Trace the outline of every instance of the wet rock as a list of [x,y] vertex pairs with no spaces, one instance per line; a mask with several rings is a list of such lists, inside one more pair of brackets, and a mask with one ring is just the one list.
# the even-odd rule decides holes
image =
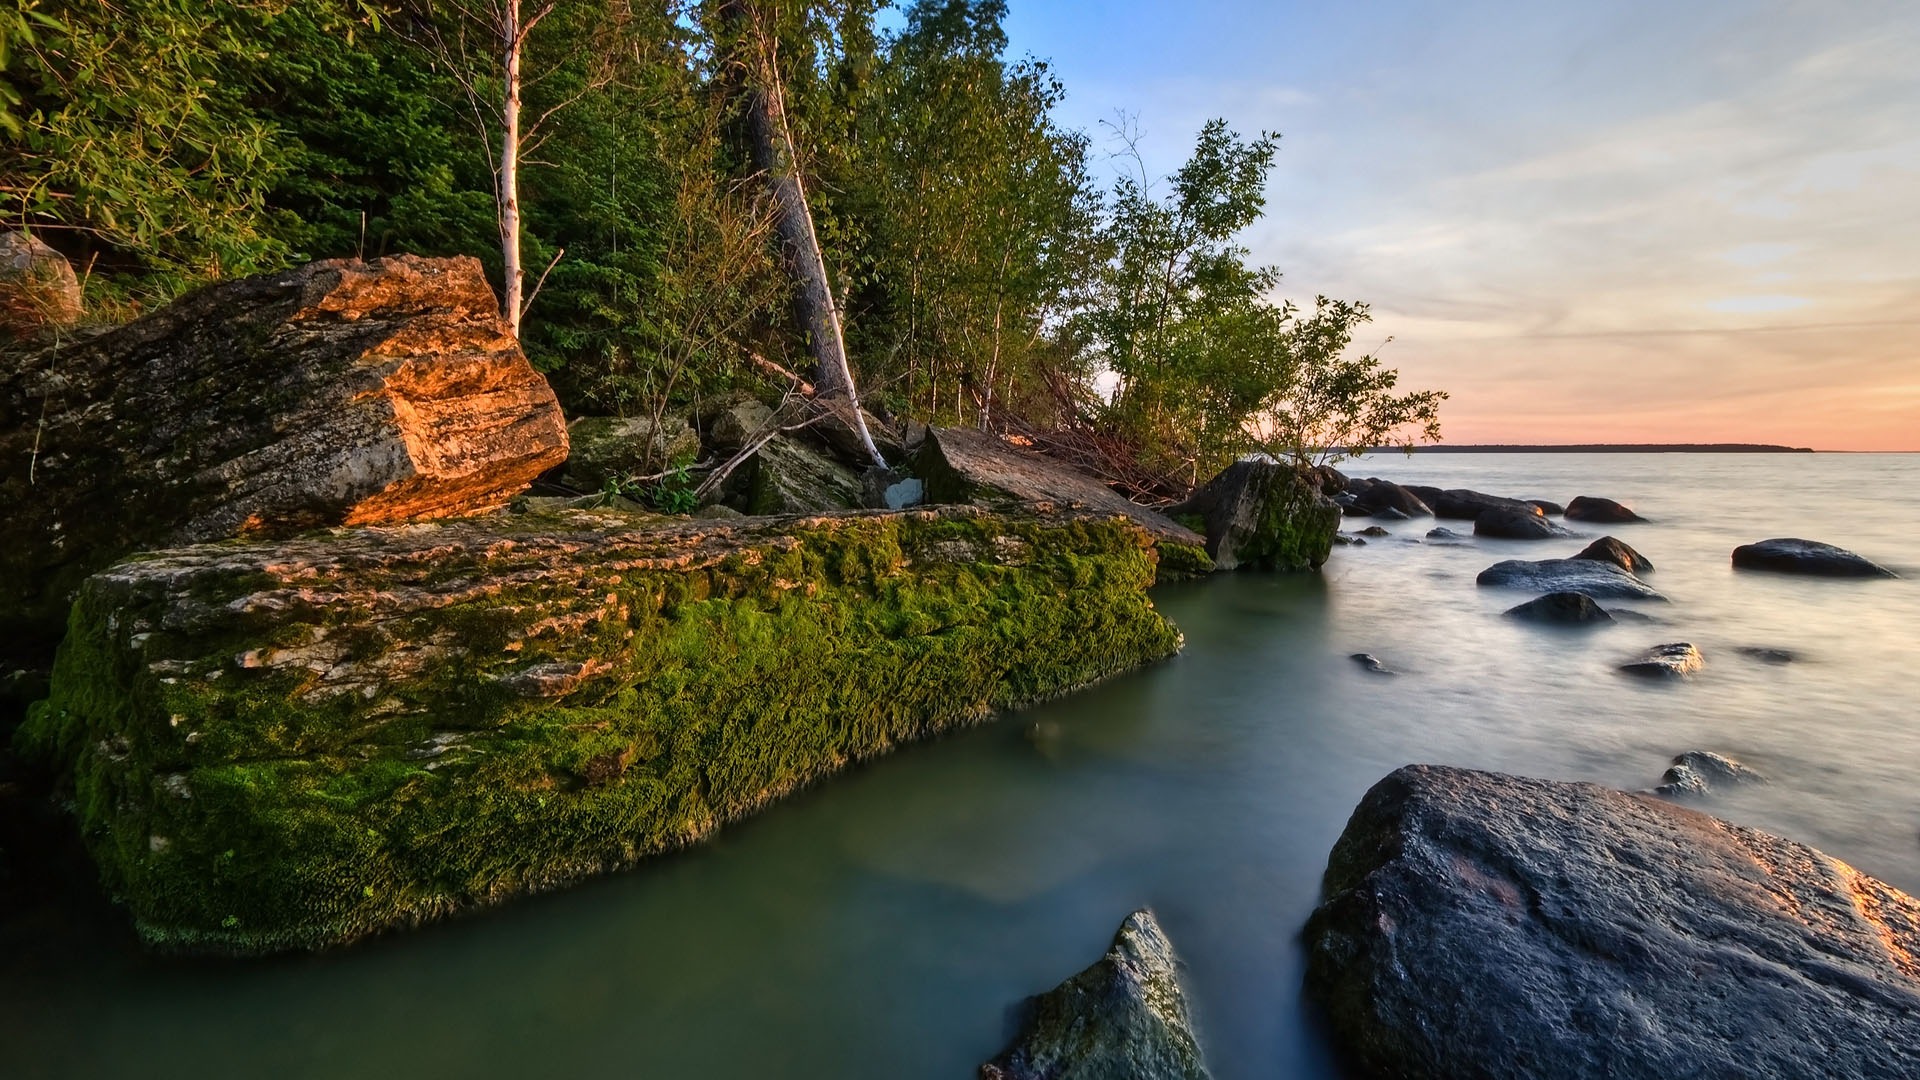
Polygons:
[[1315,570],[1326,561],[1341,519],[1339,508],[1324,496],[1290,464],[1246,458],[1227,467],[1183,503],[1170,509],[1171,515],[1196,514],[1205,522],[1207,552],[1219,569],[1229,570],[1241,567],[1289,571]]
[[1614,618],[1587,594],[1576,592],[1553,592],[1507,610],[1505,615],[1529,621],[1566,624],[1612,623]]
[[1386,537],[1392,534],[1387,529],[1381,526],[1375,525],[1359,530],[1358,535],[1365,537],[1376,538]]
[[1422,517],[1433,516],[1433,510],[1413,492],[1398,484],[1376,478],[1368,478],[1364,487],[1353,492],[1357,504],[1378,516],[1386,516],[1385,511],[1393,511],[1404,517]]
[[860,476],[836,457],[811,444],[786,435],[776,435],[764,441],[743,469],[745,486],[744,507],[749,514],[759,515],[825,512],[860,508],[864,504],[864,486]]
[[1526,502],[1487,494],[1469,489],[1441,489],[1425,486],[1409,485],[1406,489],[1426,503],[1438,518],[1473,521],[1488,510],[1503,510],[1526,514],[1539,515],[1539,509]]
[[565,467],[566,483],[584,490],[599,490],[610,481],[618,482],[630,477],[656,474],[695,461],[702,446],[692,426],[679,417],[667,416],[656,422],[652,417],[581,417],[568,424],[569,452]]
[[1477,576],[1476,583],[1482,586],[1515,588],[1541,592],[1579,592],[1595,598],[1636,598],[1663,600],[1667,598],[1630,573],[1611,563],[1588,559],[1552,559],[1539,561],[1507,560],[1489,567]]
[[1370,673],[1382,675],[1397,675],[1397,672],[1385,666],[1381,660],[1372,654],[1368,653],[1351,654],[1350,659],[1357,663],[1362,669]]
[[1178,962],[1171,945],[1150,911],[1140,910],[1126,918],[1105,957],[1058,987],[1026,1002],[1023,1030],[1013,1045],[979,1070],[980,1080],[1205,1080],[1208,1076],[1177,974]]
[[925,500],[932,504],[976,504],[1001,510],[1036,506],[1082,510],[1125,517],[1160,542],[1200,547],[1209,541],[1167,515],[1131,502],[1100,482],[1042,453],[1010,444],[996,435],[965,428],[932,428],[916,457],[915,474],[923,479]]
[[1571,532],[1547,519],[1536,510],[1530,508],[1525,511],[1506,509],[1491,509],[1483,512],[1475,518],[1474,535],[1501,539],[1520,540],[1541,540],[1573,536]]
[[1490,1080],[1670,1080],[1679,1076],[1761,1080],[1823,1076],[1886,1080],[1920,1076],[1920,901],[1811,848],[1655,799],[1584,784],[1548,782],[1438,766],[1408,766],[1382,780],[1364,798],[1331,853],[1320,907],[1306,925],[1308,995],[1320,1004],[1337,1042],[1364,1074],[1423,1080],[1468,1077]]
[[1652,623],[1662,621],[1650,614],[1630,608],[1617,607],[1606,609],[1607,613],[1615,620],[1621,622]]
[[47,330],[70,326],[81,318],[83,302],[80,282],[66,258],[36,237],[24,231],[16,230],[0,235],[0,335],[26,339]]
[[1470,538],[1457,533],[1447,527],[1436,527],[1425,534],[1427,539],[1438,541],[1465,541]]
[[1662,776],[1660,785],[1653,789],[1655,794],[1670,797],[1706,795],[1716,787],[1767,782],[1764,775],[1732,759],[1708,752],[1689,751],[1674,758],[1670,766]]
[[1775,538],[1737,547],[1732,554],[1732,564],[1736,568],[1828,577],[1898,577],[1895,573],[1857,554],[1826,543],[1794,538]]
[[1611,564],[1636,575],[1651,572],[1654,568],[1650,561],[1628,545],[1610,535],[1595,541],[1572,558],[1600,561]]
[[1538,510],[1544,515],[1551,516],[1564,516],[1565,508],[1561,505],[1552,501],[1536,499],[1523,500]]
[[1565,506],[1564,517],[1568,520],[1607,524],[1642,522],[1646,520],[1618,502],[1600,497],[1581,496],[1573,499]]
[[1391,506],[1374,511],[1372,515],[1376,519],[1393,521],[1404,520],[1410,520],[1409,515]]
[[1344,532],[1337,532],[1333,538],[1334,544],[1341,546],[1366,546],[1367,542],[1364,538]]
[[1801,659],[1798,653],[1789,649],[1774,647],[1748,646],[1739,646],[1733,650],[1738,654],[1765,663],[1779,665],[1794,663]]
[[[583,509],[322,532],[276,542],[204,545],[141,555],[86,580],[45,701],[14,740],[23,757],[61,780],[139,796],[82,800],[72,808],[108,892],[125,904],[145,941],[174,950],[247,953],[324,947],[562,885],[685,846],[797,789],[905,743],[975,724],[1011,704],[1047,698],[1173,654],[1180,638],[1146,596],[1157,567],[1147,536],[1125,520],[1068,511],[1011,515],[958,506],[937,511],[670,522]],[[150,797],[179,772],[191,776],[192,800]],[[155,833],[171,841],[163,859],[144,848]],[[412,762],[434,764],[426,784]]]
[[1654,646],[1637,659],[1622,665],[1619,670],[1625,673],[1647,678],[1672,678],[1692,675],[1704,667],[1704,658],[1695,645],[1682,642]]
[[1310,483],[1316,484],[1321,492],[1329,497],[1335,497],[1348,491],[1350,480],[1339,470],[1331,465],[1317,465],[1307,470]]
[[126,326],[77,337],[52,354],[25,348],[0,355],[0,544],[0,643],[58,639],[72,592],[86,575],[135,550],[242,536],[282,536],[319,527],[452,517],[503,506],[537,476],[565,460],[569,441],[555,396],[509,334],[478,260],[402,257],[365,262],[337,259],[207,287]]

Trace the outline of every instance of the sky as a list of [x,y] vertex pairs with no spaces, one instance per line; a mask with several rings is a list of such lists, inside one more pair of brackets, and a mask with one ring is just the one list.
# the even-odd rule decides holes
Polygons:
[[1244,237],[1256,260],[1284,272],[1279,296],[1310,304],[1316,294],[1370,302],[1375,318],[1369,341],[1408,387],[1448,390],[1443,423],[1448,443],[1763,442],[1837,450],[1920,450],[1920,0],[1479,2],[1010,1],[1010,54],[1049,59],[1069,92],[1058,119],[1092,135],[1100,175],[1118,175],[1105,122],[1137,124],[1150,170],[1177,169],[1204,120],[1222,116],[1244,135],[1267,129],[1282,134],[1265,219]]

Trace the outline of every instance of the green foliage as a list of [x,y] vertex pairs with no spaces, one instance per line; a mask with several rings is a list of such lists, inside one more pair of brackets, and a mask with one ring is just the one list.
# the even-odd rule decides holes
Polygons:
[[[713,559],[671,560],[646,570],[624,549],[608,564],[503,581],[500,550],[435,545],[430,574],[457,604],[418,608],[403,639],[355,603],[296,606],[273,614],[229,604],[263,583],[229,570],[202,574],[195,586],[205,609],[229,614],[188,625],[160,622],[167,598],[95,578],[79,597],[52,691],[17,738],[21,751],[67,771],[87,844],[146,939],[162,947],[237,952],[319,947],[571,881],[686,844],[852,762],[1171,654],[1179,638],[1145,598],[1154,563],[1138,532],[1119,523],[951,516],[849,518]],[[365,671],[389,671],[378,695],[329,695],[310,669],[244,660],[275,649],[345,649]],[[520,697],[501,678],[544,663],[589,664],[593,675],[555,699]],[[383,588],[369,569],[330,583],[351,592]],[[541,620],[558,615],[579,622],[577,633],[540,632]],[[547,537],[557,522],[515,519]]]
[[1371,319],[1367,305],[1319,298],[1312,316],[1292,319],[1286,334],[1286,348],[1295,365],[1295,378],[1263,407],[1256,424],[1271,454],[1305,464],[1327,464],[1379,447],[1397,445],[1410,453],[1415,440],[1434,442],[1440,438],[1438,408],[1448,395],[1442,391],[1416,391],[1396,395],[1398,371],[1383,369],[1374,354],[1347,357],[1355,329]]

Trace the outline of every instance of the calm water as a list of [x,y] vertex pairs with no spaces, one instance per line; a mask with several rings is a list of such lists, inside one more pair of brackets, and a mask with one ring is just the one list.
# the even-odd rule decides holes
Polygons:
[[[1567,633],[1498,618],[1520,595],[1476,588],[1473,575],[1497,559],[1571,554],[1586,542],[1419,544],[1432,520],[1388,524],[1396,536],[1336,552],[1323,577],[1232,576],[1159,590],[1155,600],[1188,636],[1179,659],[862,769],[790,801],[697,851],[571,891],[327,956],[268,962],[183,964],[140,957],[108,916],[41,912],[0,927],[0,1059],[8,1076],[339,1076],[966,1077],[1005,1042],[1007,1007],[1091,963],[1128,910],[1153,905],[1185,960],[1208,1055],[1220,1078],[1333,1075],[1324,1043],[1300,1003],[1300,926],[1314,903],[1327,852],[1363,791],[1395,766],[1422,760],[1645,788],[1680,750],[1718,750],[1764,770],[1775,783],[1708,800],[1710,811],[1806,841],[1910,891],[1920,891],[1920,730],[1911,689],[1920,654],[1920,456],[1437,455],[1350,463],[1350,472],[1564,502],[1581,493],[1620,498],[1658,523],[1613,528],[1658,566],[1651,579],[1674,603],[1640,605],[1661,620]],[[1845,545],[1909,575],[1903,581],[1823,581],[1731,572],[1730,548],[1770,536],[1803,536]],[[1645,685],[1612,669],[1649,644],[1696,642],[1709,667],[1686,685]],[[1792,648],[1803,661],[1775,667],[1736,654],[1742,645]],[[1368,675],[1345,657],[1374,652],[1401,676]]]

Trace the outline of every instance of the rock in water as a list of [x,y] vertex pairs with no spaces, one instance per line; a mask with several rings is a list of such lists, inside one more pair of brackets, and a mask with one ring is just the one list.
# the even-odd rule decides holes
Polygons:
[[1208,1076],[1177,975],[1177,957],[1150,910],[1132,913],[1123,923],[1104,958],[1046,994],[1029,999],[1023,1031],[1013,1046],[979,1069],[981,1080],[1205,1080]]
[[1371,653],[1356,653],[1350,655],[1350,659],[1357,663],[1362,669],[1370,673],[1389,676],[1399,674],[1388,667],[1378,658]]
[[1383,512],[1391,510],[1405,517],[1432,516],[1433,512],[1418,496],[1401,485],[1375,478],[1364,481],[1364,487],[1354,491],[1356,505],[1366,509],[1378,516],[1386,516]]
[[685,845],[847,765],[1173,654],[1180,638],[1145,595],[1156,569],[1150,539],[1127,522],[1089,514],[997,516],[972,508],[800,518],[652,521],[582,510],[329,532],[273,543],[208,545],[140,556],[87,579],[46,700],[35,707],[15,745],[71,784],[82,833],[106,883],[149,943],[173,949],[244,953],[325,946],[564,884]]
[[1564,516],[1565,508],[1561,505],[1548,500],[1534,499],[1522,500],[1540,511],[1543,515],[1552,516]]
[[1595,541],[1572,558],[1597,561],[1612,564],[1630,573],[1639,574],[1652,572],[1654,568],[1650,561],[1628,545],[1614,537],[1608,536]]
[[1717,785],[1721,786],[1767,782],[1763,775],[1738,762],[1720,755],[1701,751],[1690,751],[1675,757],[1661,779],[1662,783],[1653,790],[1655,794],[1666,796],[1705,795]]
[[1622,672],[1638,676],[1656,678],[1671,678],[1691,675],[1699,671],[1704,665],[1704,659],[1698,648],[1690,643],[1681,642],[1659,645],[1650,649],[1639,658],[1619,667]]
[[1664,802],[1586,784],[1547,782],[1437,766],[1408,766],[1377,784],[1361,802],[1331,854],[1321,906],[1307,923],[1308,993],[1322,1005],[1338,1042],[1368,1074],[1423,1080],[1475,1077],[1487,1080],[1671,1080],[1677,1076],[1767,1080],[1802,1076],[1884,1080],[1920,1077],[1920,902],[1813,849]]
[[1581,496],[1573,499],[1565,506],[1564,517],[1569,520],[1606,524],[1642,522],[1646,520],[1618,502],[1600,497]]
[[16,338],[28,338],[48,329],[70,326],[80,318],[83,306],[82,291],[78,278],[65,257],[28,232],[16,230],[0,235],[0,334]]
[[508,332],[478,260],[402,257],[366,262],[336,260],[211,286],[123,327],[42,350],[0,355],[0,563],[0,642],[57,642],[72,592],[86,575],[135,550],[242,536],[278,536],[323,526],[458,516],[501,505],[567,454],[566,429],[553,393]]
[[1506,509],[1490,509],[1482,512],[1475,518],[1474,535],[1513,540],[1539,540],[1569,537],[1575,534],[1549,520],[1532,507],[1525,511]]
[[1481,572],[1476,579],[1478,585],[1526,589],[1542,592],[1580,592],[1596,598],[1635,598],[1666,600],[1664,596],[1627,571],[1609,562],[1575,558],[1531,561],[1507,560],[1496,564]]
[[1169,513],[1199,515],[1205,523],[1207,553],[1219,569],[1249,568],[1296,571],[1320,568],[1329,556],[1342,515],[1339,508],[1296,471],[1293,465],[1247,458],[1229,466]]
[[1468,489],[1453,489],[1443,490],[1427,486],[1409,485],[1406,489],[1429,506],[1437,518],[1473,521],[1488,510],[1503,510],[1526,514],[1540,514],[1540,509],[1527,502],[1491,495]]
[[1426,538],[1430,540],[1443,541],[1464,541],[1468,538],[1445,527],[1437,527],[1426,532]]
[[1536,622],[1575,624],[1610,623],[1614,621],[1612,616],[1586,594],[1577,592],[1553,592],[1507,610],[1504,615]]
[[1825,543],[1794,538],[1776,538],[1737,547],[1732,554],[1732,565],[1737,568],[1831,577],[1898,577],[1894,572],[1850,551]]

